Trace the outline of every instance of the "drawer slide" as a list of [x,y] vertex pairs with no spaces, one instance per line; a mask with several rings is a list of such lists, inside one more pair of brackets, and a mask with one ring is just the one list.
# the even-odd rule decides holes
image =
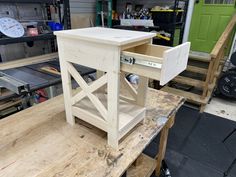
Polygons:
[[121,55],[121,63],[130,65],[134,65],[135,64],[144,66],[154,68],[160,69],[162,65],[162,64],[155,62],[151,61],[143,60],[128,56],[124,55]]

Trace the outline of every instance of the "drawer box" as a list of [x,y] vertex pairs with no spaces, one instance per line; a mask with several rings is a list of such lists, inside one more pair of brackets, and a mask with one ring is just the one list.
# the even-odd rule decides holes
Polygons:
[[121,56],[121,70],[126,72],[133,73],[138,75],[147,77],[152,79],[159,80],[161,85],[165,85],[167,83],[179,74],[186,69],[187,65],[188,58],[188,54],[190,49],[190,42],[185,43],[175,47],[168,47],[150,44],[146,44],[138,46],[122,51]]

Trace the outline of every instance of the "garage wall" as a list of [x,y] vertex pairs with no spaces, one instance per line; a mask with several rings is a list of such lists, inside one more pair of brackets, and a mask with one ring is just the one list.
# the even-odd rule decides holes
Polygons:
[[96,0],[70,0],[70,5],[71,17],[72,27],[73,29],[80,28],[88,27],[93,26],[95,22],[96,4]]
[[92,14],[90,13],[94,13],[96,12],[95,9],[96,11],[95,5],[96,7],[96,0],[70,0],[70,9],[72,14],[85,13],[89,14],[88,13]]

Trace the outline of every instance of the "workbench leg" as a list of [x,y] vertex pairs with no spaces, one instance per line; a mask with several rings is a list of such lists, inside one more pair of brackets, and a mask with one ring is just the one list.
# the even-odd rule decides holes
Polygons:
[[49,97],[52,98],[56,96],[55,92],[56,90],[55,86],[50,86],[49,89]]
[[161,132],[160,140],[159,145],[159,150],[157,158],[157,166],[155,172],[156,172],[156,176],[160,176],[160,172],[162,164],[162,160],[163,160],[165,156],[166,148],[168,137],[169,129],[173,126],[175,117],[173,117],[175,116],[171,117],[163,128]]
[[111,68],[110,67],[111,70],[107,72],[108,77],[107,90],[107,97],[108,103],[107,101],[108,113],[108,128],[107,126],[108,132],[108,144],[114,148],[116,149],[118,148],[119,136],[119,98],[120,78],[120,50],[116,50],[118,51],[113,55],[118,57],[119,58],[114,57],[113,60],[113,62]]
[[73,126],[75,123],[75,118],[72,113],[72,104],[71,106],[72,91],[71,76],[67,69],[67,61],[65,61],[62,59],[60,59],[60,65],[61,71],[62,83],[63,89],[64,101],[66,113],[66,119],[69,124]]
[[200,113],[203,113],[205,109],[206,105],[207,104],[201,104],[200,107]]

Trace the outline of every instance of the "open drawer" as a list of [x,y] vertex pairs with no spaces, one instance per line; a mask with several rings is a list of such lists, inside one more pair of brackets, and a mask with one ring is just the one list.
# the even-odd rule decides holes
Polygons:
[[121,52],[121,70],[126,72],[133,73],[138,75],[147,77],[152,79],[159,80],[161,85],[164,85],[186,69],[189,54],[190,46],[190,41],[182,44],[175,47],[169,47],[157,45],[147,44],[142,45],[127,49]]

